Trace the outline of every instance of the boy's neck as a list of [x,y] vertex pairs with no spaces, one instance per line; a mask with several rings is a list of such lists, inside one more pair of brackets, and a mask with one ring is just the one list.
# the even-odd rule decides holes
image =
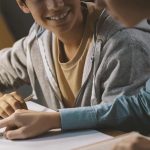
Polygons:
[[63,44],[64,45],[66,54],[68,53],[68,55],[73,55],[75,53],[79,46],[83,37],[85,27],[87,14],[83,13],[83,16],[82,17],[76,25],[72,30],[68,32],[63,34],[61,32],[59,36],[59,33],[56,35],[58,38]]

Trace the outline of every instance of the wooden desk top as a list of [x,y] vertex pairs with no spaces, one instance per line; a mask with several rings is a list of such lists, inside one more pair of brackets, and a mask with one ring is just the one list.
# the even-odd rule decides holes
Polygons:
[[118,142],[122,140],[121,136],[127,134],[121,131],[116,131],[106,130],[102,130],[104,131],[100,131],[111,136],[115,137],[117,137],[109,140],[99,142],[89,145],[75,149],[76,150],[109,150],[113,149],[113,146]]
[[121,135],[126,134],[125,132],[116,130],[101,130],[103,131],[99,131],[105,134],[107,134],[111,136],[116,137]]

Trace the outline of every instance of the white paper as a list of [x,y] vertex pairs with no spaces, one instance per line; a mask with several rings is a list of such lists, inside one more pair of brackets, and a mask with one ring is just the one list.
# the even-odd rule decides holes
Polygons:
[[[87,130],[83,131],[65,132],[63,133],[59,131],[51,131],[48,133],[39,137],[33,139],[23,140],[13,140],[13,141],[5,139],[6,138],[0,137],[0,150],[69,150],[77,148],[83,146],[95,143],[101,141],[109,139],[113,138],[112,137],[97,131],[93,130]],[[28,102],[28,108],[33,110],[40,111],[52,111],[38,104],[34,104],[33,102]],[[5,129],[0,129],[0,133],[1,132]]]
[[34,139],[13,141],[7,140],[3,138],[0,139],[0,150],[69,150],[77,148],[83,146],[95,143],[101,141],[109,139],[113,138],[112,137],[99,132],[94,130],[88,130],[84,131],[80,131],[72,132],[61,133],[53,131],[54,132],[50,132],[47,134]]
[[26,102],[26,103],[29,110],[38,111],[47,112],[51,112],[55,110],[53,110],[43,106],[31,101],[30,101]]

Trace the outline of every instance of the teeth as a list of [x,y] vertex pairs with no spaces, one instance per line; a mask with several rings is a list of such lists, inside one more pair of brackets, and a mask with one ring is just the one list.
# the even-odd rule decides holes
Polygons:
[[63,19],[67,16],[69,11],[67,9],[67,11],[59,16],[46,17],[48,18],[46,19],[54,20],[59,21],[57,20]]

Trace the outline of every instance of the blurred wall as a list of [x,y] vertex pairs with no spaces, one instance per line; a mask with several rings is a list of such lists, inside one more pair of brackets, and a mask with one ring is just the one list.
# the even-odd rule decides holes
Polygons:
[[[30,15],[27,15],[22,12],[17,5],[15,0],[0,0],[0,49],[7,47],[12,46],[12,45],[15,41],[28,34],[31,24],[32,26],[33,21]],[[28,96],[31,92],[32,91],[30,86],[26,85],[23,86],[18,89],[18,90],[23,97],[24,97]]]
[[32,17],[28,14],[24,14],[19,8],[17,5],[16,0],[0,0],[0,10],[8,25],[8,26],[13,34],[15,39],[19,39],[24,36],[27,35],[30,28],[33,22],[33,21]]
[[9,29],[9,28],[6,23],[2,15],[0,13],[0,49],[7,47],[13,46],[12,45],[14,42],[14,38],[10,30]]

